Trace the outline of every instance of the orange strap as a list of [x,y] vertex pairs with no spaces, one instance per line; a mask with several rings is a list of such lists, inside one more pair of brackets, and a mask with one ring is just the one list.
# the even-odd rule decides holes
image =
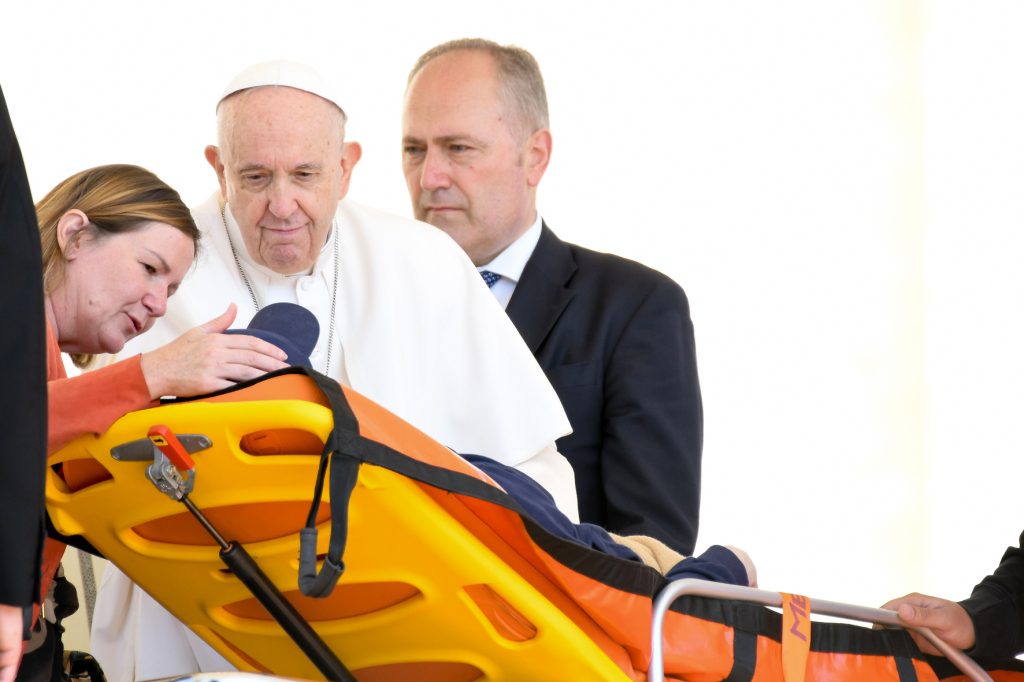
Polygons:
[[781,593],[783,618],[782,643],[783,678],[785,682],[804,682],[810,646],[811,627],[810,614],[810,600],[804,596]]

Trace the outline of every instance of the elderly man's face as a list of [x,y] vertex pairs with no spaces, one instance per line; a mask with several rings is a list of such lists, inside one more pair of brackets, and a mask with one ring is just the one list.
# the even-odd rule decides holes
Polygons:
[[412,80],[406,95],[403,119],[403,167],[416,217],[444,230],[463,248],[477,266],[487,263],[526,230],[535,220],[535,189],[545,169],[550,151],[550,134],[544,129],[522,140],[499,93],[498,73],[492,57],[484,52],[463,50],[445,54],[429,62]]
[[316,261],[330,231],[338,202],[346,193],[352,170],[359,157],[358,145],[343,145],[343,121],[341,113],[327,101],[309,93],[288,87],[263,87],[237,94],[222,102],[220,114],[220,148],[207,148],[207,158],[218,174],[222,191],[240,228],[247,251],[254,261],[283,275],[308,271]]

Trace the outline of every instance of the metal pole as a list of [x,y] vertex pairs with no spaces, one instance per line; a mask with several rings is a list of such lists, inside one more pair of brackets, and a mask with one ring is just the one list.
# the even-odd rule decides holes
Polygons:
[[92,555],[80,550],[76,550],[78,557],[86,610],[87,625],[91,630],[96,598],[96,584],[95,573],[93,569]]
[[226,541],[204,515],[188,497],[184,496],[181,501],[221,547],[220,556],[223,562],[242,582],[328,681],[359,682],[296,609],[283,595],[242,546],[234,541]]

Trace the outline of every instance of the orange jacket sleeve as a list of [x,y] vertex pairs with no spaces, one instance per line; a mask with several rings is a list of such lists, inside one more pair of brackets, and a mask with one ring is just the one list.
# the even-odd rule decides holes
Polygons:
[[52,453],[80,435],[88,433],[100,434],[107,430],[116,420],[130,411],[155,405],[159,402],[150,399],[150,392],[141,369],[141,355],[136,356],[71,378],[65,377],[59,349],[51,332],[48,337],[48,453]]

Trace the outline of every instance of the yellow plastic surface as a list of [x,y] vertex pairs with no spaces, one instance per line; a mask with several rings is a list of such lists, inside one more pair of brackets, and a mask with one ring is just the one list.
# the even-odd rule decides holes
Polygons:
[[[199,524],[189,517],[178,524],[205,544],[154,539],[146,524],[187,513],[183,505],[160,493],[145,477],[146,462],[117,462],[110,456],[111,447],[145,437],[151,425],[165,424],[176,434],[206,434],[214,447],[194,454],[197,481],[189,499],[227,528],[217,528],[230,540],[233,532],[257,536],[244,546],[274,583],[303,609],[320,635],[362,682],[381,680],[631,680],[577,625],[535,588],[539,573],[526,578],[512,569],[415,482],[378,466],[363,465],[351,500],[345,574],[327,602],[297,596],[298,529],[303,522],[315,482],[317,455],[248,455],[238,447],[244,434],[265,429],[301,429],[324,439],[333,425],[329,409],[297,399],[238,403],[180,403],[132,413],[121,419],[102,437],[82,437],[50,458],[50,464],[92,457],[113,477],[72,493],[52,466],[48,469],[47,504],[55,526],[64,533],[84,535],[109,559],[241,670],[316,679],[322,676],[224,565],[212,540],[203,540]],[[319,552],[327,553],[329,521],[320,525]],[[278,533],[270,526],[284,521],[290,530],[279,537],[258,537]],[[328,508],[328,491],[325,485],[322,511]]]

